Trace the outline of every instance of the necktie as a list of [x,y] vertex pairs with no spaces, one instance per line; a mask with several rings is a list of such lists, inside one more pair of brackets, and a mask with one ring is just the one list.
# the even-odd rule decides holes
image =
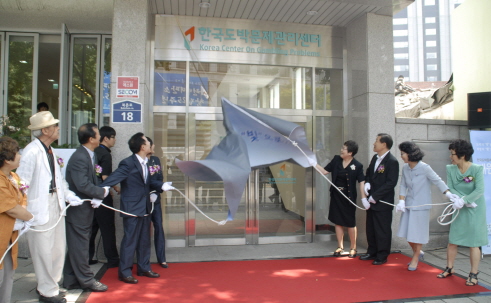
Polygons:
[[146,165],[145,161],[142,161],[142,166],[143,172],[144,182],[146,183],[147,176],[148,170],[146,166]]

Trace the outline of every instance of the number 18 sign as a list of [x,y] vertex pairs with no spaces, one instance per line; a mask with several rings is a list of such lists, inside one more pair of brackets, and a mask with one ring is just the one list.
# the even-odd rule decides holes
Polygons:
[[130,101],[121,101],[119,102],[113,103],[112,108],[112,123],[142,123],[142,104],[138,102]]

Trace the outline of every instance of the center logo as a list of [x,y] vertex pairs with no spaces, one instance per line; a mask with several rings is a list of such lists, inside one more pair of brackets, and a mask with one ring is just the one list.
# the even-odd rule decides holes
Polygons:
[[[189,50],[191,49],[190,44],[194,39],[195,37],[195,28],[194,26],[188,29],[188,30],[184,32],[185,35],[184,40],[184,44],[186,49]],[[189,42],[187,38],[185,37],[189,36]]]

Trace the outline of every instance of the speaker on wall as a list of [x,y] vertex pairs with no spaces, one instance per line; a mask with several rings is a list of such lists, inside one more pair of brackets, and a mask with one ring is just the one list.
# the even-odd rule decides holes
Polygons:
[[468,105],[468,128],[491,128],[491,92],[481,92],[477,93],[467,93]]

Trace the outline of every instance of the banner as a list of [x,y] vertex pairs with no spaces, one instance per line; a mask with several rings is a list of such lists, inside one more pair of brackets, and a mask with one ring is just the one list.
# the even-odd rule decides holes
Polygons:
[[484,193],[486,204],[486,211],[487,225],[489,245],[482,247],[483,254],[491,254],[491,131],[470,131],[470,139],[474,149],[474,153],[472,159],[473,163],[480,165],[484,167],[484,181],[485,187]]

